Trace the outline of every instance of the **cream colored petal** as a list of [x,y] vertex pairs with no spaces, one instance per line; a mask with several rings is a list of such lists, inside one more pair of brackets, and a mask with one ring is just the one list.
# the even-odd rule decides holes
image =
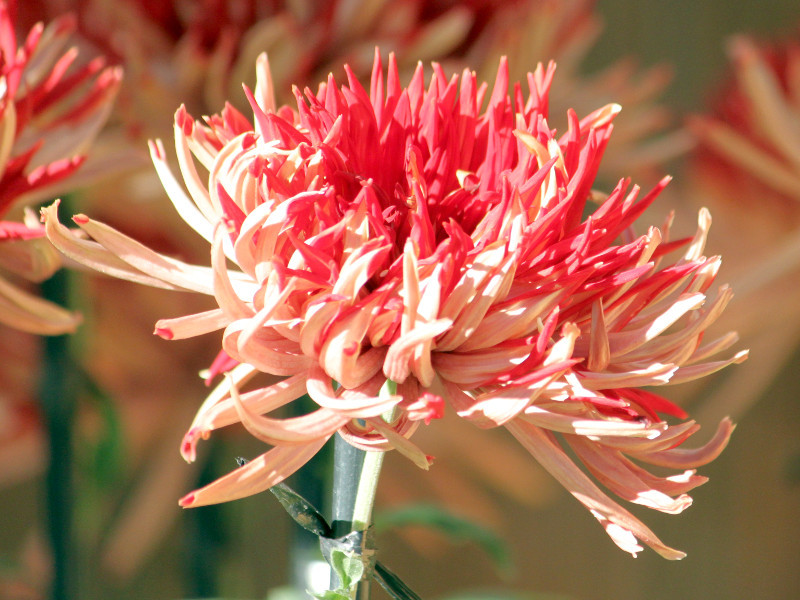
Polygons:
[[64,254],[77,262],[107,275],[155,287],[176,290],[181,288],[173,284],[151,276],[135,268],[99,244],[82,238],[59,223],[57,215],[58,199],[53,204],[42,209],[42,214],[48,239]]
[[652,439],[657,437],[666,427],[639,421],[628,421],[617,419],[610,419],[592,418],[588,412],[580,411],[584,414],[570,414],[566,412],[558,412],[558,403],[549,403],[545,405],[533,404],[527,407],[517,419],[535,426],[563,433],[568,433],[600,439],[609,436],[617,436]]
[[326,442],[328,438],[321,438],[304,445],[276,447],[210,484],[187,495],[179,501],[184,509],[230,501],[253,495],[266,490],[293,474],[318,452]]
[[256,65],[257,81],[254,96],[260,109],[266,113],[274,113],[277,109],[277,105],[275,95],[274,85],[269,64],[269,60],[266,52],[263,52],[257,56]]
[[709,463],[719,456],[726,446],[735,427],[729,419],[725,418],[720,423],[712,439],[702,447],[694,449],[688,449],[681,447],[655,452],[631,453],[633,457],[643,460],[654,465],[678,469],[692,469]]
[[483,283],[503,261],[506,255],[505,242],[499,241],[484,248],[473,261],[469,269],[465,269],[459,281],[445,300],[440,313],[442,317],[455,319],[470,301]]
[[[240,422],[240,417],[231,394],[232,383],[226,378],[219,385],[197,413],[190,428],[190,432],[193,437],[202,436],[216,429]],[[266,387],[240,394],[240,401],[251,414],[265,414],[281,407],[303,396],[306,391],[306,375],[302,373],[285,379]],[[234,371],[234,378],[233,385],[239,386],[247,379]]]
[[377,245],[381,242],[377,239],[370,242],[369,247],[363,246],[348,256],[342,265],[339,274],[332,290],[332,294],[341,295],[353,302],[357,300],[363,286],[374,273],[375,269],[375,264],[388,254],[392,247],[388,244]]
[[360,395],[352,395],[346,396],[333,390],[332,380],[319,365],[312,365],[308,370],[307,389],[308,395],[318,404],[322,407],[333,411],[348,418],[361,419],[378,416],[386,412],[402,401],[402,397],[396,395],[387,397]]
[[180,216],[193,230],[210,243],[212,242],[215,222],[209,221],[187,195],[182,186],[175,177],[167,163],[165,149],[160,139],[149,143],[150,155],[157,174],[169,198]]
[[683,383],[701,378],[707,376],[724,368],[732,364],[740,364],[748,358],[749,351],[744,350],[737,353],[729,359],[721,361],[703,363],[689,366],[681,367],[676,371],[669,383],[671,385]]
[[453,347],[458,348],[463,342],[467,341],[480,325],[486,314],[493,304],[504,298],[503,293],[513,279],[516,271],[516,256],[512,254],[506,257],[497,270],[476,293],[454,321],[452,329],[442,338],[441,343],[448,348]]
[[665,331],[687,313],[702,306],[706,298],[704,294],[696,293],[679,297],[658,315],[654,316],[646,326],[638,329],[609,334],[609,344],[612,357],[616,359],[646,344]]
[[544,320],[546,316],[564,296],[564,291],[558,291],[544,296],[527,298],[504,306],[496,310],[490,311],[480,322],[471,337],[459,346],[459,351],[468,351],[488,348],[506,340],[520,338],[532,334],[536,329],[537,323],[540,319]]
[[686,554],[666,546],[657,536],[635,517],[608,498],[570,459],[558,445],[551,436],[539,428],[518,419],[507,423],[506,427],[545,469],[552,475],[601,522],[607,533],[619,547],[635,556],[642,549],[636,541],[641,540],[665,558],[674,560],[683,558]]
[[185,339],[225,328],[231,321],[221,309],[216,308],[205,312],[168,319],[162,319],[156,322],[154,333],[166,339]]
[[602,443],[606,446],[617,449],[627,454],[642,453],[652,453],[670,449],[679,445],[701,428],[696,422],[690,420],[667,427],[657,436],[650,438],[623,436],[603,436]]
[[[218,210],[212,205],[207,184],[202,181],[197,171],[187,139],[186,128],[193,128],[194,122],[186,111],[185,107],[181,106],[175,114],[174,133],[174,140],[179,167],[186,187],[195,205],[207,222],[214,224],[221,216]],[[160,169],[168,169],[162,158]]]
[[399,434],[390,426],[380,418],[367,419],[367,422],[386,438],[390,446],[399,452],[419,467],[425,470],[430,468],[433,458],[425,454],[414,444],[405,437]]
[[49,278],[61,267],[63,262],[61,254],[46,237],[15,241],[0,240],[0,269],[5,269],[30,281],[37,283]]
[[688,247],[684,255],[684,261],[696,261],[702,258],[708,234],[712,221],[710,212],[704,207],[699,211],[698,218],[698,228],[694,237],[691,243]]
[[[449,329],[453,322],[448,319],[440,319],[429,323],[419,323],[410,331],[391,344],[386,354],[383,366],[383,371],[387,378],[398,383],[404,382],[411,373],[412,367],[411,362],[417,348]],[[430,380],[420,382],[425,386],[430,385]]]
[[498,242],[486,248],[474,261],[472,266],[464,272],[459,282],[444,301],[439,317],[453,319],[454,325],[450,332],[437,342],[437,348],[441,351],[450,351],[455,349],[474,332],[483,316],[496,299],[495,294],[502,288],[506,274],[500,271],[502,265],[510,271],[513,278],[513,268],[503,242]]
[[670,381],[677,369],[676,365],[655,363],[645,364],[645,366],[622,373],[605,372],[601,373],[595,373],[588,371],[582,371],[578,373],[581,385],[590,390],[598,390],[614,388],[635,387],[664,384]]
[[240,343],[242,330],[248,328],[249,324],[247,318],[231,323],[226,329],[223,335],[223,349],[232,357],[241,362],[248,363],[264,373],[281,376],[290,376],[306,371],[313,360],[302,354],[296,342],[275,335],[268,329],[262,328],[248,338],[245,344]]
[[590,371],[602,371],[608,366],[611,356],[607,326],[605,320],[602,300],[598,300],[592,304],[592,312],[589,350],[586,365]]
[[253,298],[240,298],[234,288],[228,270],[223,247],[223,237],[228,235],[225,226],[219,222],[215,228],[211,254],[211,260],[213,276],[213,293],[220,307],[231,320],[242,319],[248,319],[254,315],[255,311],[251,304]]
[[610,490],[627,501],[645,506],[669,514],[679,514],[691,505],[692,499],[686,493],[674,498],[650,486],[635,473],[622,458],[617,451],[607,448],[580,436],[570,435],[565,435],[566,440],[590,471],[594,477]]
[[356,388],[368,380],[382,368],[387,348],[383,347],[362,349],[362,344],[373,316],[373,310],[369,305],[353,311],[349,314],[334,321],[320,350],[319,362],[327,373],[345,388]]
[[466,387],[474,387],[505,373],[524,360],[531,352],[530,347],[524,347],[493,349],[462,354],[451,352],[434,352],[432,356],[433,367],[442,378]]
[[210,272],[208,268],[190,265],[155,252],[131,238],[100,222],[92,220],[83,215],[75,215],[73,219],[79,227],[109,251],[136,269],[167,283],[171,284],[179,288],[207,294],[211,292],[210,279]]
[[251,435],[264,442],[273,445],[290,445],[305,444],[321,437],[327,438],[348,421],[349,417],[325,408],[321,408],[311,413],[302,416],[279,419],[262,416],[248,408],[241,398],[235,384],[231,383],[230,390],[231,396],[238,415],[242,423]]

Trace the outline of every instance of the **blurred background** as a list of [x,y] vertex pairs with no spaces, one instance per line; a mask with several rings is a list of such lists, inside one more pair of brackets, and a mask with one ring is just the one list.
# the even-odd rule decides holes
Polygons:
[[[695,505],[679,517],[633,509],[668,544],[686,551],[689,557],[673,564],[646,550],[635,560],[615,547],[587,512],[533,463],[503,431],[482,431],[445,419],[414,437],[437,461],[430,472],[420,472],[398,456],[388,455],[377,506],[380,558],[425,599],[474,597],[576,600],[800,598],[800,408],[797,404],[800,315],[799,272],[785,256],[800,215],[800,206],[761,188],[736,187],[749,195],[735,196],[699,166],[709,152],[688,125],[693,115],[713,115],[731,80],[730,36],[745,33],[763,45],[800,39],[800,5],[795,1],[601,0],[563,3],[591,13],[591,26],[564,30],[536,50],[560,52],[553,113],[574,101],[581,114],[623,95],[619,127],[633,143],[610,150],[603,182],[631,174],[645,185],[667,171],[676,178],[643,221],[659,225],[670,210],[677,209],[676,229],[691,236],[699,206],[710,205],[714,219],[708,246],[725,257],[718,281],[731,281],[738,294],[718,328],[739,328],[743,347],[753,347],[752,359],[694,387],[669,389],[667,396],[681,402],[710,435],[720,418],[730,413],[738,427],[722,457],[700,471],[711,480],[693,493]],[[217,339],[167,342],[151,335],[155,320],[205,308],[194,299],[83,274],[62,271],[42,286],[42,294],[85,314],[76,336],[41,338],[0,325],[0,378],[0,593],[0,599],[47,599],[53,580],[68,598],[95,599],[264,598],[292,582],[294,560],[313,551],[271,495],[263,494],[221,506],[182,511],[176,502],[185,492],[232,469],[236,457],[262,453],[258,441],[230,430],[202,446],[199,463],[186,466],[177,453],[182,434],[208,390],[196,374],[215,358]],[[180,35],[167,28],[153,43],[128,53],[130,36],[115,47],[138,89],[153,92],[153,105],[170,107],[149,120],[122,91],[117,122],[140,149],[142,170],[119,174],[130,190],[121,193],[117,178],[97,191],[78,190],[65,199],[73,209],[120,225],[149,246],[190,258],[201,252],[173,215],[144,158],[146,135],[166,135],[176,103],[142,74],[148,53]],[[97,25],[111,29],[116,22],[87,17],[87,10],[115,2],[20,2],[19,20],[50,19],[68,9],[77,11],[91,49],[105,48]],[[221,83],[183,100],[210,112],[226,87]],[[262,33],[280,72],[295,51],[281,50],[282,33]],[[298,488],[324,479],[328,457],[313,461]],[[453,65],[470,52],[454,42],[441,50]],[[495,26],[510,37],[524,13],[512,14]],[[429,511],[480,525],[444,527]],[[756,278],[778,254],[783,261],[773,277]],[[512,68],[522,72],[535,67],[522,57],[511,54]],[[314,63],[322,72],[338,56],[331,51]],[[433,59],[438,51],[435,43],[414,48]],[[412,525],[392,526],[409,506]],[[307,493],[323,508],[328,501],[311,487]],[[489,63],[497,47],[490,45],[479,57]],[[475,9],[475,19],[488,19],[492,9]],[[519,33],[517,50],[535,38]],[[159,3],[142,1],[143,9],[157,12]],[[186,59],[176,45],[173,67]],[[464,11],[487,3],[463,2]],[[286,45],[301,42],[296,31]],[[794,78],[800,95],[800,69]]]

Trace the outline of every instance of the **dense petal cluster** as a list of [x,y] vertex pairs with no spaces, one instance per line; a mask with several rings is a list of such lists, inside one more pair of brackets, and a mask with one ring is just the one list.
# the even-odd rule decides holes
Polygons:
[[[183,184],[174,175],[161,142],[151,144],[152,160],[180,216],[211,244],[211,268],[190,265],[157,253],[112,228],[82,215],[75,216],[80,235],[59,224],[56,204],[43,211],[49,238],[67,255],[108,274],[150,285],[208,294],[218,306],[206,312],[159,321],[156,333],[175,340],[221,330],[223,351],[211,370],[226,375],[197,413],[181,450],[192,461],[197,443],[218,428],[239,422],[272,448],[257,459],[181,500],[183,507],[230,500],[265,490],[300,468],[335,432],[365,450],[397,450],[425,469],[432,460],[409,439],[415,430],[449,410],[481,427],[504,427],[600,521],[618,546],[636,554],[639,539],[667,558],[682,557],[612,499],[566,454],[567,445],[597,480],[623,499],[675,514],[692,502],[686,492],[706,480],[693,471],[723,450],[733,426],[726,420],[706,447],[688,450],[679,446],[699,428],[691,420],[670,426],[660,415],[686,418],[684,411],[644,388],[693,380],[745,358],[745,352],[714,362],[710,357],[734,344],[735,334],[707,341],[703,334],[732,297],[727,286],[710,293],[721,260],[702,256],[710,218],[703,210],[695,238],[670,242],[669,223],[636,237],[631,227],[668,181],[644,195],[624,179],[607,195],[591,189],[619,107],[611,104],[580,119],[571,110],[561,136],[547,124],[548,94],[556,67],[541,65],[522,83],[510,85],[506,61],[502,60],[492,89],[469,71],[450,77],[435,63],[427,86],[421,64],[404,88],[393,55],[385,72],[377,52],[369,92],[349,69],[347,85],[339,87],[332,76],[315,91],[294,89],[297,109],[276,106],[266,55],[259,58],[257,86],[247,92],[253,122],[229,105],[222,113],[197,122],[181,106],[175,117],[176,154]],[[307,393],[319,408],[302,416],[281,418],[276,411]],[[677,475],[659,478],[632,461],[680,469]],[[678,260],[666,263],[664,256],[685,246]]]
[[[102,59],[96,59],[79,68],[72,68],[77,55],[77,48],[64,49],[75,24],[70,17],[58,19],[46,27],[40,23],[33,28],[18,47],[14,24],[6,2],[0,2],[0,219],[21,203],[50,196],[62,188],[62,181],[73,175],[83,162],[89,144],[107,117],[121,77],[119,69],[105,67]],[[27,279],[38,281],[48,277],[59,265],[58,255],[44,238],[44,231],[33,214],[21,221],[0,221],[0,266]],[[55,334],[73,330],[77,322],[76,316],[40,299],[0,278],[0,322],[32,333]]]

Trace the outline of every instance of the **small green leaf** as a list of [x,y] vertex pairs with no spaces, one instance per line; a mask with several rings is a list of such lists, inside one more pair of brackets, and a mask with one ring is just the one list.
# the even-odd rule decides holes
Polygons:
[[389,511],[383,511],[375,517],[374,525],[377,531],[384,531],[391,528],[398,528],[411,525],[422,526],[438,531],[453,540],[465,540],[475,543],[487,553],[497,568],[506,573],[512,570],[512,562],[508,548],[503,539],[489,529],[446,511],[439,507],[432,505],[421,504],[405,506]]
[[348,594],[344,594],[339,591],[328,590],[328,591],[312,594],[320,600],[352,600]]
[[335,548],[331,553],[330,565],[341,581],[341,588],[346,590],[350,589],[360,581],[364,573],[364,564],[360,557],[354,554],[345,552]]
[[388,594],[395,600],[421,600],[421,598],[412,590],[396,575],[386,567],[379,562],[375,563],[375,578]]

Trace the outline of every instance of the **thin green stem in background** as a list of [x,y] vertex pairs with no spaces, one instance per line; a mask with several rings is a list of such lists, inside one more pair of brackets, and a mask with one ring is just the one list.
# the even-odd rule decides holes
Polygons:
[[[73,474],[73,425],[77,402],[77,385],[70,352],[70,339],[67,335],[42,337],[42,358],[39,388],[39,399],[48,441],[49,457],[45,480],[45,508],[47,520],[47,532],[53,559],[53,577],[50,597],[54,600],[70,600],[78,598],[77,566],[78,558],[74,529]],[[43,298],[63,306],[68,306],[70,275],[66,270],[60,270],[41,284],[41,294]]]

